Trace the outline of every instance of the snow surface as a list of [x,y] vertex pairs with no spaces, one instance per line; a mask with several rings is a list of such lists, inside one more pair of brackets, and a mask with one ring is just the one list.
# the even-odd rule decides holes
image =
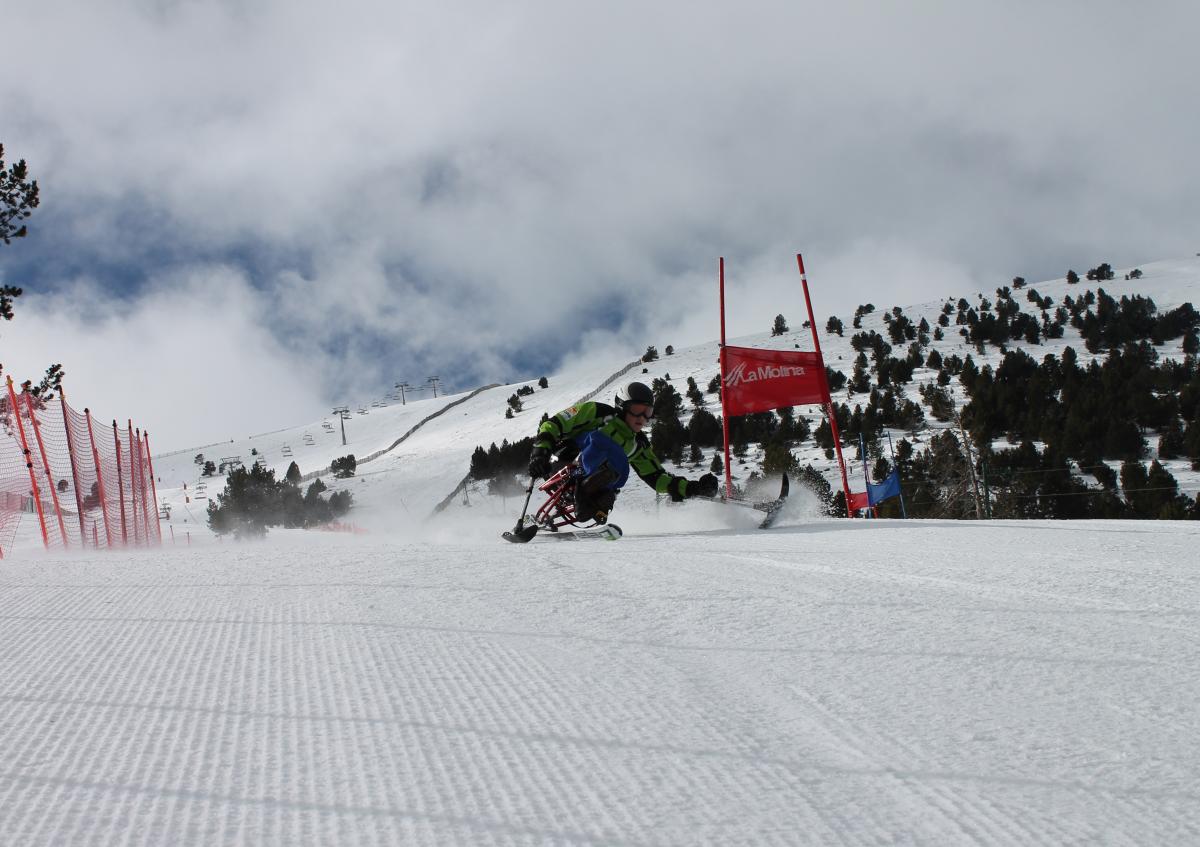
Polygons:
[[316,844],[377,845],[706,844],[1171,845],[1200,843],[1200,578],[1195,555],[1200,533],[1193,524],[795,520],[771,532],[682,530],[684,505],[668,531],[630,535],[618,542],[505,544],[465,521],[424,537],[276,532],[264,543],[180,546],[152,552],[6,560],[0,578],[0,843],[16,845]]

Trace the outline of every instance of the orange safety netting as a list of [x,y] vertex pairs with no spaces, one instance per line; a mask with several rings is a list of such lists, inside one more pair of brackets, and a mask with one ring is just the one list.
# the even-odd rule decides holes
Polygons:
[[27,393],[15,394],[11,382],[0,406],[5,431],[0,439],[0,555],[11,545],[21,515],[33,514],[47,549],[156,545],[162,542],[147,437],[137,429],[101,424],[86,411],[79,414],[61,396],[47,401]]

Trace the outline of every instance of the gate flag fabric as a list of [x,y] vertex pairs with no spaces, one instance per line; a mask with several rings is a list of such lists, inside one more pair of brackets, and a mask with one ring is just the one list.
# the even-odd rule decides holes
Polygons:
[[873,506],[901,494],[899,475],[897,470],[893,470],[883,482],[868,484],[868,491],[869,505]]
[[830,403],[821,354],[816,352],[773,350],[727,346],[721,350],[726,415],[743,415],[797,405]]

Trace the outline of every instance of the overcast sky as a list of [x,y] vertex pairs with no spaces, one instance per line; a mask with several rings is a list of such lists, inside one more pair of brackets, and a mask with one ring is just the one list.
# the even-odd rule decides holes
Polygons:
[[395,2],[280,0],[1,1],[7,71],[0,78],[0,139],[9,162],[25,158],[43,193],[27,239],[0,248],[0,280],[26,287],[15,320],[0,328],[0,361],[20,379],[62,361],[72,402],[146,426],[158,449],[179,448],[314,420],[337,402],[370,400],[401,379],[416,384],[435,374],[451,389],[541,376],[580,354],[629,361],[647,347],[716,341],[716,257],[727,257],[731,334],[766,331],[780,311],[796,326],[804,319],[794,256],[804,252],[819,321],[868,301],[882,307],[991,290],[1018,274],[1037,281],[1108,262],[1123,267],[1200,251],[1200,113],[1195,50],[1200,4],[1099,2],[755,3]]

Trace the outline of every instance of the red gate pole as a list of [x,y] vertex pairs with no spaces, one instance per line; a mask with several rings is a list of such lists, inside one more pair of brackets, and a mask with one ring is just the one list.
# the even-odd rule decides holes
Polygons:
[[[826,407],[842,477],[844,494],[848,517],[852,516],[849,506],[850,502],[850,491],[847,473],[842,452],[835,411],[828,384],[828,379],[822,358],[822,371],[820,375],[826,399]],[[813,339],[816,352],[821,355],[819,337],[811,303],[802,255],[797,253],[797,261]]]
[[730,454],[729,431],[729,418],[726,401],[727,392],[725,384],[726,358],[726,341],[725,300],[724,296],[725,280],[724,257],[719,257],[719,264],[720,333],[721,333],[719,358],[720,382],[720,396],[722,411],[724,453],[725,465],[725,499],[732,499],[733,493]]
[[159,501],[157,497],[156,484],[149,444],[148,432],[143,432],[143,437],[145,441],[145,449],[146,459],[149,470],[154,503],[155,515],[156,515],[155,524],[159,545],[162,546],[161,521],[161,517],[158,505]]
[[87,424],[90,444],[97,477],[97,489],[99,497],[103,520],[105,524],[107,545],[111,549],[113,545],[113,536],[108,511],[108,502],[103,481],[100,459],[94,436],[94,431],[89,409],[85,407],[85,417]]
[[40,431],[40,425],[36,418],[32,393],[22,393],[27,402],[27,408],[35,438],[38,446],[43,468],[52,499],[64,549],[69,548],[61,506],[57,494],[57,489],[50,468],[44,444]]
[[7,380],[7,386],[10,402],[10,408],[15,416],[26,465],[29,472],[33,496],[45,547],[49,550],[48,534],[46,529],[44,515],[30,451],[24,430],[11,376]]
[[82,502],[82,496],[80,491],[79,476],[75,446],[75,440],[73,436],[69,419],[67,398],[60,385],[59,396],[63,412],[64,426],[66,430],[71,469],[81,536],[81,548],[86,548],[86,540],[87,540]]
[[126,513],[124,497],[124,481],[121,468],[121,446],[116,419],[114,419],[112,424],[116,454],[118,491],[121,519],[121,528],[123,545],[128,546],[128,533]]

